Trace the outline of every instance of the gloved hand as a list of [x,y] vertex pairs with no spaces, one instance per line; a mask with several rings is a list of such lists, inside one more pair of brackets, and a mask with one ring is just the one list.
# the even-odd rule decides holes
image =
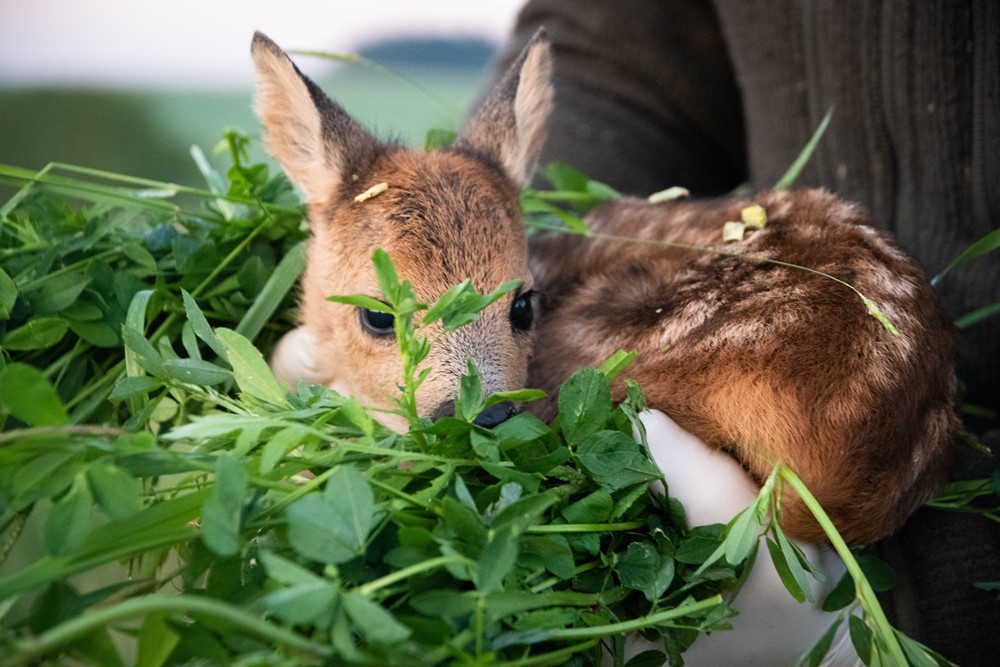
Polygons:
[[[799,603],[787,592],[774,567],[767,548],[760,549],[754,566],[745,584],[731,604],[739,613],[730,621],[734,629],[699,637],[684,655],[685,664],[694,667],[732,665],[737,666],[760,665],[770,667],[793,664],[814,645],[836,619],[838,614],[822,611],[821,602],[844,573],[844,564],[829,546],[798,542],[809,561],[827,577],[824,583],[812,581],[814,602]],[[723,452],[710,448],[659,411],[648,411],[641,414],[651,455],[663,473],[671,496],[683,503],[690,526],[728,522],[758,496],[759,488],[736,461]],[[849,638],[847,623],[840,626],[823,666],[853,666],[862,664]],[[657,647],[635,635],[626,642],[627,657]]]

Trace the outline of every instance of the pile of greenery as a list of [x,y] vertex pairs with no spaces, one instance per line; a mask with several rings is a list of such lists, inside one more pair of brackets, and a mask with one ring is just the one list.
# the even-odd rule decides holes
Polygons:
[[[600,369],[582,369],[560,389],[560,416],[550,425],[523,413],[490,430],[471,423],[488,402],[537,398],[531,390],[484,399],[475,368],[470,366],[453,417],[431,422],[417,416],[411,400],[423,376],[416,370],[430,347],[423,326],[439,319],[447,330],[464,325],[513,285],[480,296],[465,282],[433,304],[420,304],[383,252],[373,258],[386,304],[348,295],[340,300],[391,311],[406,375],[399,409],[412,426],[406,435],[387,431],[357,402],[319,386],[279,386],[261,355],[293,323],[293,286],[303,266],[303,212],[285,177],[247,159],[247,139],[230,131],[224,143],[233,163],[224,179],[196,153],[208,185],[204,191],[56,164],[36,172],[0,166],[0,179],[22,187],[0,210],[0,561],[6,560],[23,534],[40,533],[43,553],[0,574],[1,664],[230,664],[234,665],[387,664],[598,664],[602,650],[620,658],[625,636],[637,632],[663,647],[634,657],[628,665],[682,664],[682,653],[701,632],[724,630],[733,612],[722,593],[737,590],[763,540],[791,595],[806,600],[811,566],[775,523],[782,484],[791,484],[810,503],[850,571],[825,605],[843,612],[803,662],[818,664],[842,622],[867,664],[948,664],[889,626],[872,591],[890,584],[877,562],[853,555],[793,472],[778,466],[754,504],[728,524],[686,528],[680,503],[648,489],[662,475],[632,434],[644,405],[641,388],[630,384],[626,402],[613,407],[607,383],[628,365],[629,354],[618,353]],[[615,194],[564,167],[553,167],[557,192],[526,192],[525,207],[542,226],[583,224],[553,202],[591,203]],[[79,576],[97,572],[103,583],[84,587]]]

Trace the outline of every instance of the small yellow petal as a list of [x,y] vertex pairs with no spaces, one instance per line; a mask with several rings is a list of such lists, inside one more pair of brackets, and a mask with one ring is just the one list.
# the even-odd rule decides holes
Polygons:
[[674,186],[652,194],[648,198],[649,203],[655,204],[689,197],[690,193],[687,189],[679,186]]
[[373,186],[364,192],[358,195],[353,199],[357,202],[363,202],[377,196],[388,189],[388,185],[384,181]]
[[741,210],[741,218],[746,225],[757,229],[763,229],[767,221],[767,217],[765,209],[759,205],[752,205]]
[[744,239],[745,225],[743,222],[731,221],[724,223],[722,233],[724,241],[738,241]]

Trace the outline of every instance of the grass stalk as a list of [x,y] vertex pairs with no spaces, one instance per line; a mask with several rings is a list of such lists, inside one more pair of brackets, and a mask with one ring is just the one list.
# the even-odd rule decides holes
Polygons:
[[64,622],[30,640],[19,640],[14,643],[14,651],[0,665],[27,665],[57,650],[64,645],[101,628],[126,619],[152,613],[159,613],[208,616],[245,631],[263,640],[321,657],[333,655],[331,647],[308,640],[291,630],[279,627],[226,602],[202,596],[154,594],[131,599],[112,606],[88,612]]
[[842,560],[855,583],[856,594],[861,604],[865,614],[873,625],[876,637],[883,645],[890,660],[888,664],[899,665],[908,665],[905,655],[894,630],[881,607],[875,593],[850,549],[839,533],[828,515],[800,478],[786,466],[778,464],[779,477],[796,491],[820,525],[831,544]]

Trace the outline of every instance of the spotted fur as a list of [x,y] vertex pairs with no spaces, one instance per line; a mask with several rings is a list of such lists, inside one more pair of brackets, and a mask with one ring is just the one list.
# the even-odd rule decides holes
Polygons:
[[[954,409],[954,334],[922,270],[887,237],[870,227],[862,210],[820,190],[764,193],[753,199],[652,204],[629,199],[599,208],[587,219],[593,232],[714,248],[727,254],[583,237],[545,236],[532,240],[532,267],[544,298],[535,359],[528,380],[534,386],[554,388],[579,366],[599,363],[618,348],[635,349],[639,355],[627,374],[642,384],[649,402],[706,443],[729,451],[760,481],[779,460],[797,472],[828,511],[843,534],[851,542],[871,542],[892,533],[944,479],[958,424]],[[748,232],[741,242],[722,243],[722,222],[739,218],[741,209],[753,203],[762,205],[770,216],[764,230]],[[784,527],[791,535],[808,540],[822,540],[822,532],[797,497],[786,497]],[[855,292],[829,278],[791,266],[760,261],[766,258],[807,267],[840,278],[874,301],[900,333],[895,336],[873,317]],[[553,413],[553,401],[539,409],[544,416]],[[621,380],[615,387],[619,400],[624,392]]]

